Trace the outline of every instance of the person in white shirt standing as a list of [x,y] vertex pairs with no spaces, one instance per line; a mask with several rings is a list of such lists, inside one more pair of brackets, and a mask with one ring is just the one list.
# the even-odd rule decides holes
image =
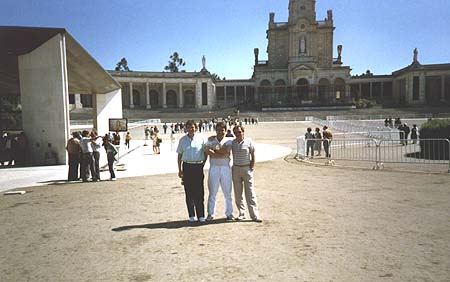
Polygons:
[[249,214],[252,220],[256,222],[262,222],[262,219],[260,218],[254,185],[254,177],[253,175],[255,163],[255,149],[251,139],[245,137],[245,130],[243,126],[239,125],[234,127],[233,132],[236,137],[232,142],[233,165],[232,170],[232,175],[235,197],[235,201],[240,215],[235,220],[240,220],[245,219],[245,208],[243,200],[243,193],[245,190],[245,197]]
[[84,130],[82,133],[82,137],[80,141],[81,149],[82,149],[81,172],[81,177],[83,182],[89,181],[88,180],[89,174],[89,170],[90,172],[92,177],[92,181],[99,181],[99,178],[96,173],[94,165],[94,161],[93,150],[91,144],[93,139],[88,135],[90,135],[88,131]]
[[230,163],[230,156],[232,139],[225,137],[226,129],[226,125],[223,121],[216,124],[216,136],[211,136],[206,144],[206,153],[209,157],[210,161],[210,165],[208,177],[208,187],[209,193],[207,210],[208,214],[206,221],[213,221],[215,214],[215,210],[216,198],[220,184],[225,200],[225,215],[227,220],[233,220],[232,187],[232,179]]

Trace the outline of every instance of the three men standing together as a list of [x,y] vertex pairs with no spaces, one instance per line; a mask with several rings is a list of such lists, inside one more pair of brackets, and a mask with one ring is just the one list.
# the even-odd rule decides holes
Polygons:
[[[225,138],[226,130],[226,124],[220,121],[216,126],[216,135],[211,137],[205,142],[202,137],[195,133],[197,129],[197,125],[194,121],[190,120],[186,123],[187,129],[187,134],[180,139],[177,150],[178,156],[177,160],[179,172],[179,176],[184,184],[186,196],[186,202],[190,222],[195,222],[195,212],[197,213],[197,217],[200,222],[213,221],[215,214],[215,203],[219,185],[221,186],[225,200],[225,215],[227,220],[234,220],[233,215],[232,198],[231,194],[233,181],[234,187],[236,204],[239,211],[239,216],[234,219],[239,220],[245,219],[245,208],[242,195],[244,191],[251,219],[256,222],[263,222],[259,216],[254,188],[253,172],[255,161],[254,147],[251,140],[244,137],[244,127],[238,125],[233,129],[237,139]],[[204,181],[203,167],[208,155],[210,158],[210,166],[208,180],[209,197],[208,198],[208,216],[205,220],[203,197],[204,197]],[[233,168],[230,167],[230,155],[231,151],[233,155]]]

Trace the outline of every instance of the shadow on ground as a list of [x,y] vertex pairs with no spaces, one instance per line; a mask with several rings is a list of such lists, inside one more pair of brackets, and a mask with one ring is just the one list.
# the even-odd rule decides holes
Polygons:
[[[186,220],[176,221],[164,222],[147,224],[137,225],[130,225],[113,228],[112,231],[118,232],[125,231],[133,229],[176,229],[190,227],[200,227],[210,225],[219,224],[238,223],[238,221],[229,221],[225,219],[218,219],[211,222],[206,223],[194,222],[192,223]],[[245,222],[244,220],[239,222]]]

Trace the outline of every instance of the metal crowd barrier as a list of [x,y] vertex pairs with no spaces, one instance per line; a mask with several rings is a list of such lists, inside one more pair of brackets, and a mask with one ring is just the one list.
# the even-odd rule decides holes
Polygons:
[[[415,142],[411,140],[391,139],[392,140],[384,139],[362,138],[360,139],[349,138],[333,139],[330,148],[330,157],[325,159],[327,164],[334,164],[337,160],[374,162],[373,169],[380,169],[384,168],[385,164],[392,164],[397,163],[423,165],[432,165],[445,166],[448,173],[450,173],[450,141],[447,139],[420,139]],[[306,155],[306,139],[302,136],[297,138],[297,157],[303,159],[307,159],[311,157]],[[319,140],[314,140],[315,142],[319,141],[323,144],[323,139]],[[322,146],[322,155],[326,154]]]

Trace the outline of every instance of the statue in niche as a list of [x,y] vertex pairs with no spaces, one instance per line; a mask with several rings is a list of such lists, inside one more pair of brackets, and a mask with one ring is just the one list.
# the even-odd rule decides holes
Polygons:
[[417,63],[418,61],[418,51],[416,47],[413,52],[414,56],[413,54],[413,63]]
[[206,64],[206,59],[204,54],[202,57],[202,65],[203,69],[206,69],[206,66],[205,68]]
[[306,41],[305,37],[301,37],[300,42],[300,54],[305,54],[306,52]]

